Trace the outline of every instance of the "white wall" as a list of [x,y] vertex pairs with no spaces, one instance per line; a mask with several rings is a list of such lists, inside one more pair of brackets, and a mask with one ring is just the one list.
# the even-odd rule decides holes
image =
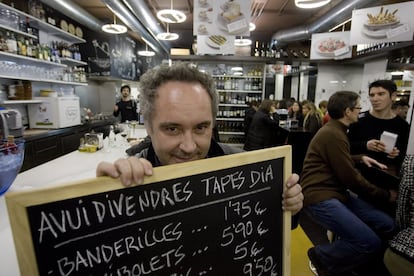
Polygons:
[[328,100],[331,95],[336,91],[345,90],[359,92],[361,88],[363,73],[363,65],[330,65],[318,64],[318,73],[316,86],[315,99],[315,103],[318,104],[322,100]]
[[360,89],[361,93],[361,104],[364,110],[368,110],[371,106],[369,100],[368,94],[368,90],[369,84],[376,80],[381,79],[391,79],[390,74],[386,73],[387,65],[387,59],[382,59],[380,60],[376,60],[365,63],[363,72],[363,76],[361,85]]

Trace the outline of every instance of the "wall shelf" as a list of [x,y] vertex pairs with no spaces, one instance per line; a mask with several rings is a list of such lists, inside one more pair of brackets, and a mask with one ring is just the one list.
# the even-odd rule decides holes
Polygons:
[[22,62],[26,65],[31,65],[45,67],[60,67],[64,68],[68,65],[59,63],[53,62],[48,61],[24,56],[2,51],[0,51],[0,59],[5,60],[16,63]]
[[23,36],[28,37],[33,39],[37,39],[37,36],[27,33],[11,27],[9,26],[3,25],[5,24],[0,24],[0,28],[3,29],[19,34]]
[[77,43],[84,43],[87,41],[84,39],[76,36],[72,34],[54,26],[39,19],[31,15],[16,9],[10,6],[3,3],[0,3],[0,8],[7,9],[29,19],[30,24],[34,27],[60,38],[66,41],[74,44]]
[[89,83],[77,82],[72,82],[57,80],[46,79],[38,78],[25,77],[17,76],[4,75],[0,75],[0,78],[3,79],[25,80],[29,81],[38,82],[50,83],[59,84],[71,85],[80,86],[87,86],[88,84]]
[[3,104],[10,105],[17,104],[33,104],[42,103],[42,101],[40,100],[6,100],[0,103]]

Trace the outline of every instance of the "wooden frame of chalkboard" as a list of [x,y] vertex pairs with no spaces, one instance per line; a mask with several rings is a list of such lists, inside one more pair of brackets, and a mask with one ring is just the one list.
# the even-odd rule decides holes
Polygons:
[[291,213],[282,211],[281,203],[285,180],[291,173],[291,146],[273,148],[248,152],[155,168],[153,176],[145,178],[145,185],[123,187],[118,179],[101,177],[54,187],[12,192],[5,194],[21,275],[30,275],[178,275],[290,275],[290,247]]

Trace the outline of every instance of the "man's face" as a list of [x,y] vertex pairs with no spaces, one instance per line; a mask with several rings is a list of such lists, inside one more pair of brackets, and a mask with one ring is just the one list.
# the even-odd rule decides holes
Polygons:
[[355,107],[351,111],[349,115],[349,119],[351,123],[353,123],[357,122],[359,117],[359,113],[360,113],[362,108],[361,106],[360,99],[357,99]]
[[155,151],[162,165],[173,164],[202,159],[206,157],[209,149],[212,136],[213,121],[213,117],[211,109],[211,101],[207,91],[198,83],[190,83],[175,81],[171,81],[164,84],[158,88],[158,95],[155,101],[155,111],[150,125],[146,125],[147,132],[151,136],[151,140]]
[[381,87],[372,87],[369,92],[369,99],[371,103],[373,110],[379,112],[386,110],[391,110],[392,102],[392,97],[389,92],[385,89]]
[[130,94],[130,92],[128,88],[123,88],[121,92],[123,97],[128,97]]

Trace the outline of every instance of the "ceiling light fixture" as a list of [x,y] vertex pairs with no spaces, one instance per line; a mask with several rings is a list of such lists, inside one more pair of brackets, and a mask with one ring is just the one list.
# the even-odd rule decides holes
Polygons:
[[186,16],[183,12],[176,10],[173,9],[173,0],[171,0],[171,8],[169,9],[164,9],[157,12],[157,18],[162,21],[168,23],[181,23],[185,21],[186,20]]
[[249,31],[251,32],[255,30],[256,29],[256,25],[252,22],[250,22],[249,25]]
[[329,3],[332,0],[295,0],[295,5],[300,8],[309,9],[321,7]]
[[119,34],[126,33],[127,31],[127,27],[123,25],[117,24],[116,21],[116,17],[114,14],[114,23],[112,24],[106,24],[101,27],[102,31],[107,32],[105,33],[115,34]]
[[240,37],[242,38],[236,39],[234,41],[234,45],[237,47],[250,46],[252,43],[253,42],[249,39],[244,38]]
[[169,28],[169,23],[167,23],[167,32],[157,34],[157,38],[161,40],[163,40],[170,41],[175,40],[179,38],[179,35],[176,33],[170,33]]
[[147,49],[136,52],[138,53],[138,55],[147,57],[151,57],[155,55],[155,52],[151,50],[148,50],[148,46],[146,43],[146,48]]

